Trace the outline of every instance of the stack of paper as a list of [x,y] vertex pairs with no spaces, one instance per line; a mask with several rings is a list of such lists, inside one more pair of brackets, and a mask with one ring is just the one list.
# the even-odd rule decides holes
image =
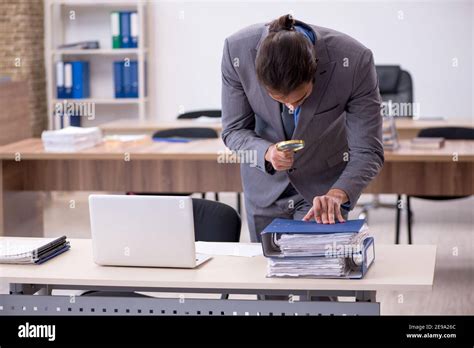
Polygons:
[[65,236],[57,238],[10,238],[8,237],[0,238],[0,263],[15,264],[41,264],[58,255],[70,249],[70,245]]
[[43,145],[46,151],[59,152],[69,152],[78,151],[92,147],[102,142],[102,135],[101,130],[97,127],[91,127],[87,128],[79,127],[67,127],[59,130],[47,131],[43,131],[42,136]]
[[312,277],[319,278],[323,277],[336,278],[344,277],[351,278],[358,278],[363,277],[364,273],[373,261],[373,253],[369,252],[366,258],[369,244],[373,251],[373,238],[369,236],[369,231],[363,220],[350,220],[344,223],[329,224],[325,225],[314,222],[307,222],[284,219],[275,219],[262,233],[262,244],[265,255],[268,259],[267,276],[272,277]]
[[317,234],[282,234],[280,238],[274,242],[280,246],[283,256],[296,256],[300,257],[307,256],[324,256],[335,247],[345,248],[346,249],[351,246],[358,248],[360,241],[368,235],[368,229],[366,227],[358,233]]
[[348,271],[347,266],[348,266],[343,258],[328,258],[321,257],[317,258],[306,258],[290,259],[286,258],[278,259],[269,259],[268,268],[268,276],[273,277],[305,277],[316,276],[314,277],[329,276],[338,277],[346,275]]

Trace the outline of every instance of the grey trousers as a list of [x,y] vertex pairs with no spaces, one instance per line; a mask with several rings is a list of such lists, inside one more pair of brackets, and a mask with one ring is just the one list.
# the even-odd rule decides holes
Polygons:
[[[283,192],[277,200],[268,207],[259,207],[254,204],[245,197],[245,206],[247,215],[247,219],[250,235],[251,242],[261,242],[260,234],[267,225],[271,223],[273,219],[278,218],[301,220],[312,207],[312,203],[308,203],[291,185]],[[348,211],[340,209],[345,220],[347,219]]]

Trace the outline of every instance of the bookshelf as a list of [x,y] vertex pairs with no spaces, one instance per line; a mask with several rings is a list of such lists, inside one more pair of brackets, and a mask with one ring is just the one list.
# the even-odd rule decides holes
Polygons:
[[[146,74],[145,70],[148,52],[146,29],[146,12],[147,2],[142,0],[45,0],[45,56],[48,110],[48,129],[56,129],[55,109],[58,104],[66,102],[72,104],[93,103],[95,108],[95,116],[92,120],[86,117],[80,119],[83,126],[93,126],[119,119],[135,119],[143,121],[147,118],[148,102],[146,95]],[[81,99],[58,99],[56,83],[56,62],[75,60],[88,60],[90,67],[90,97]],[[114,11],[136,11],[138,18],[138,48],[112,48],[112,38],[110,13]],[[115,98],[114,91],[114,83],[113,62],[123,59],[137,60],[138,64],[138,98]],[[99,41],[100,49],[61,49],[57,47],[62,44],[73,43],[81,41]]]
[[[60,49],[52,50],[52,55],[109,55],[130,55],[139,54],[139,50],[134,48],[128,49],[122,48],[124,49]],[[147,53],[147,49],[144,49],[144,52]]]

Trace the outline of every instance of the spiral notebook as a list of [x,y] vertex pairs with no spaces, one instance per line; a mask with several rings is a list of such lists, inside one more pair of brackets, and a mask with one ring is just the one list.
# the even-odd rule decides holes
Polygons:
[[4,237],[0,238],[0,263],[13,264],[41,264],[70,249],[70,244],[67,240],[65,235],[58,238],[18,238]]

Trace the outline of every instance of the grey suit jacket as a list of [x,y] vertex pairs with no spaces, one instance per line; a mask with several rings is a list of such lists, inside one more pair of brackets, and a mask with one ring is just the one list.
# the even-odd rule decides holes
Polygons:
[[287,171],[270,174],[265,170],[265,152],[271,144],[285,140],[279,104],[271,98],[256,78],[255,61],[259,45],[268,33],[268,25],[256,24],[239,31],[225,40],[222,62],[222,118],[223,126],[222,139],[230,150],[240,150],[257,151],[257,165],[241,164],[241,171],[244,190],[247,199],[260,207],[269,206],[278,198],[290,182],[306,201],[311,202],[315,196],[322,195],[332,188],[339,188],[346,192],[350,201],[350,209],[354,207],[362,191],[381,169],[384,159],[381,137],[382,119],[380,111],[380,96],[372,52],[354,39],[342,33],[330,29],[309,25],[316,35],[315,46],[318,62],[313,92],[302,104],[298,122],[292,138],[305,140],[305,148],[295,154],[293,168]]

